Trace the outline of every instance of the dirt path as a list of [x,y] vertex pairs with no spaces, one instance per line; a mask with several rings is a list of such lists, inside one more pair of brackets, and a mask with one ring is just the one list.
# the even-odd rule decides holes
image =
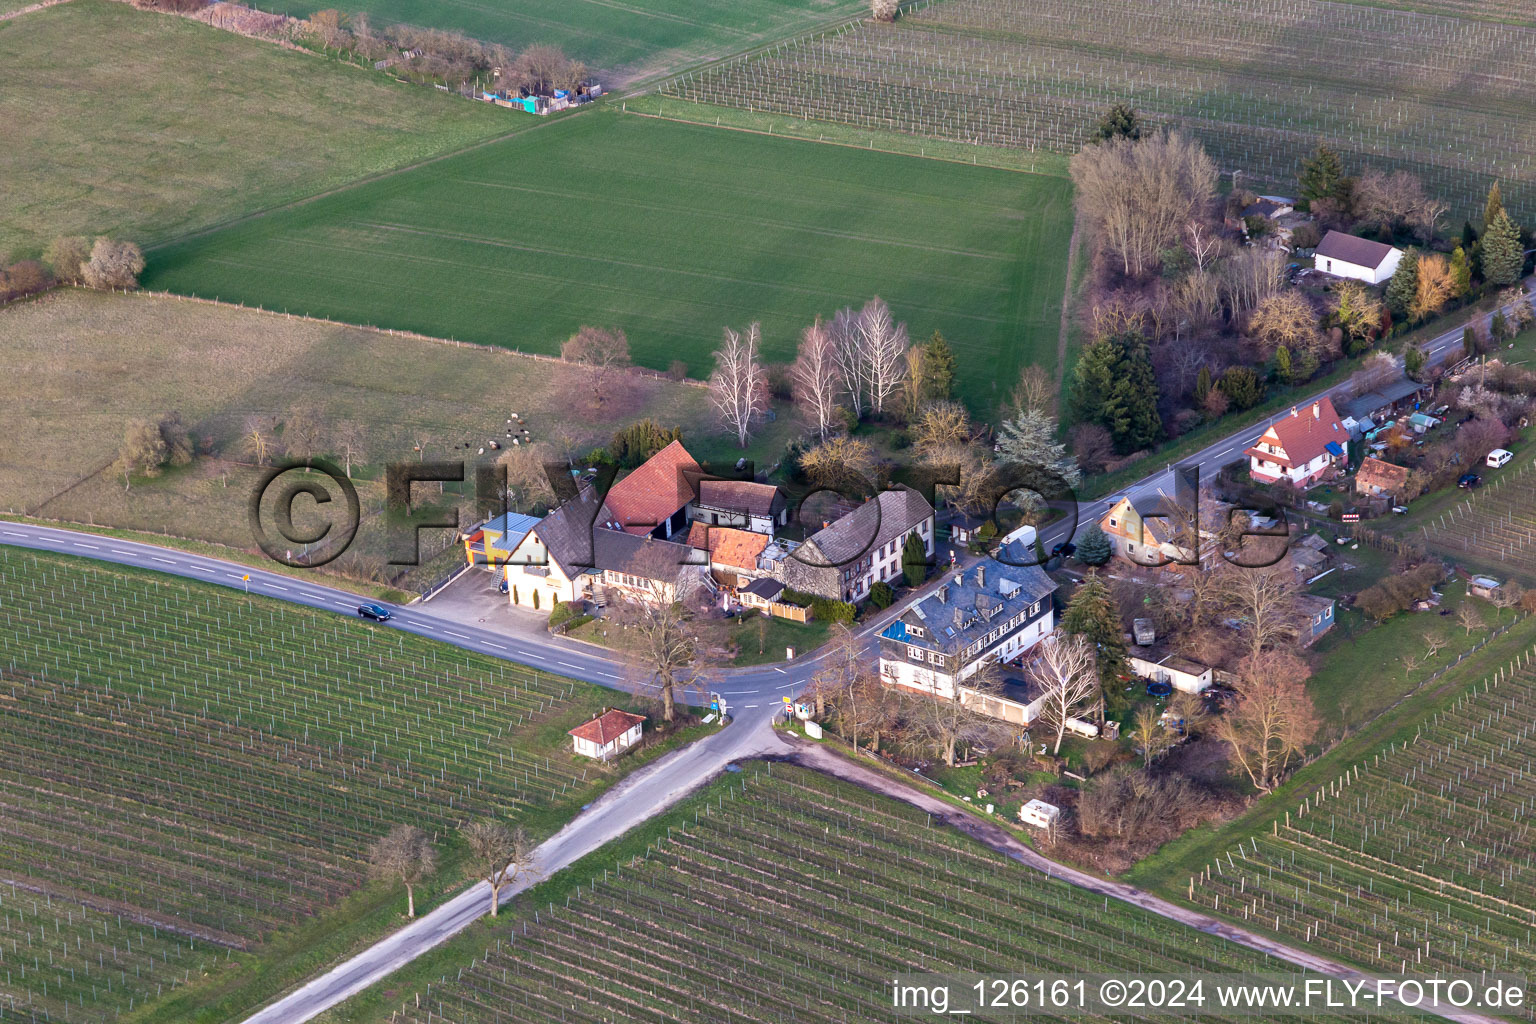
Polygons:
[[41,1],[7,13],[0,14],[0,23],[39,10],[69,2],[69,0],[39,0]]
[[[1053,861],[1034,850],[1006,830],[959,809],[941,798],[918,790],[858,763],[830,748],[791,736],[787,737],[796,750],[789,760],[908,804],[931,814],[936,821],[950,826],[1022,864],[1081,889],[1139,907],[1158,916],[1317,973],[1358,982],[1376,977],[1339,962],[1287,945],[1276,940],[1177,905],[1135,887],[1110,881]],[[1459,1024],[1505,1024],[1499,1018],[1468,1011],[1448,1011],[1436,1015]]]
[[1075,215],[1073,231],[1070,239],[1067,257],[1067,271],[1062,303],[1056,364],[1055,387],[1055,395],[1059,397],[1062,392],[1069,339],[1069,328],[1072,306],[1074,269],[1078,257],[1081,231],[1081,219]]

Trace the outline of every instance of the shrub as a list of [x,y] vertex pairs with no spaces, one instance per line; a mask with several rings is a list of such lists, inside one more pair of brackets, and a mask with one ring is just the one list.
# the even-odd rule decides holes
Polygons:
[[45,290],[53,285],[54,279],[45,266],[34,260],[22,260],[0,270],[0,303]]
[[138,287],[137,277],[146,264],[138,246],[130,242],[117,242],[105,237],[98,237],[92,246],[90,259],[81,270],[83,281],[89,287],[99,289],[120,288],[129,289]]
[[83,282],[83,268],[90,258],[91,250],[90,240],[80,236],[64,236],[53,239],[44,255],[44,259],[52,268],[55,277],[62,283],[77,284]]
[[664,428],[650,419],[645,419],[622,428],[613,435],[608,451],[610,458],[622,468],[635,468],[674,441],[680,441],[682,437],[680,428]]
[[851,624],[856,616],[856,608],[852,603],[830,599],[785,587],[780,599],[787,603],[810,608],[813,616],[829,622]]
[[1443,566],[1438,562],[1430,561],[1403,572],[1392,575],[1360,592],[1356,599],[1355,606],[1372,619],[1380,620],[1388,618],[1410,607],[1417,601],[1428,597],[1433,587],[1443,579]]
[[578,602],[558,602],[549,614],[548,627],[552,630],[570,623],[574,620],[583,616],[583,605]]
[[883,609],[890,607],[895,601],[895,592],[886,581],[876,581],[870,589],[869,600],[876,608]]

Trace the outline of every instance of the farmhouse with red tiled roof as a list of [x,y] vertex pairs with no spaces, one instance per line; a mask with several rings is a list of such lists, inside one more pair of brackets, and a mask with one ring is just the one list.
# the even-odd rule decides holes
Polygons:
[[1256,481],[1267,483],[1285,480],[1299,487],[1306,487],[1328,475],[1345,461],[1349,434],[1328,397],[1324,397],[1304,409],[1292,408],[1289,415],[1277,420],[1244,454],[1250,458],[1250,476]]
[[702,471],[697,463],[679,441],[674,441],[611,487],[604,500],[612,520],[625,532],[638,536],[650,535],[663,541],[683,529],[687,521],[686,510],[694,496],[694,485]]
[[616,709],[609,709],[568,732],[573,737],[575,753],[601,760],[609,760],[638,743],[641,738],[645,717]]

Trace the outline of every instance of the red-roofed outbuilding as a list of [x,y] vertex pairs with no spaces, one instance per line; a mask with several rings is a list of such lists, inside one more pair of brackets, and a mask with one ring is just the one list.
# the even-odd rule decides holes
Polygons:
[[574,741],[575,753],[601,760],[610,760],[636,744],[641,738],[645,717],[616,709],[608,709],[601,714],[569,731]]

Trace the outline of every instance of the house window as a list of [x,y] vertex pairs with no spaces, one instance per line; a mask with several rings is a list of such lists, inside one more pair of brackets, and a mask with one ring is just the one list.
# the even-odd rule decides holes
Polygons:
[[914,646],[908,646],[907,651],[909,659],[922,661],[924,653],[921,649]]
[[937,652],[928,652],[928,658],[929,662],[936,665],[942,664],[942,656]]
[[925,636],[925,631],[922,627],[914,626],[909,626],[908,631],[911,635],[920,638]]

